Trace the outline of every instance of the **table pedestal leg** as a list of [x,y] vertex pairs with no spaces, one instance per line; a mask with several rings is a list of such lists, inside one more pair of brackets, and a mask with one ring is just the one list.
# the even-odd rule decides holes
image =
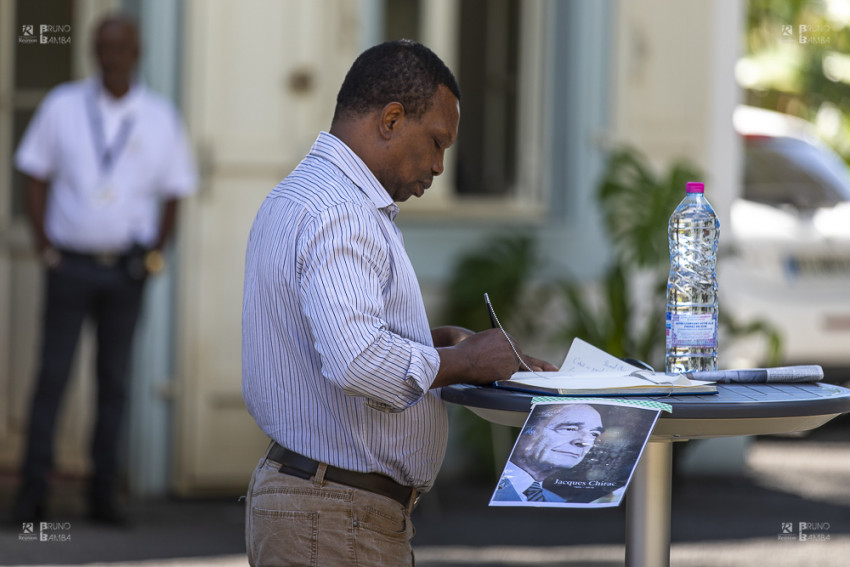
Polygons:
[[627,495],[626,504],[626,567],[669,567],[670,563],[671,484],[672,478],[672,442],[648,442],[641,459],[635,470]]

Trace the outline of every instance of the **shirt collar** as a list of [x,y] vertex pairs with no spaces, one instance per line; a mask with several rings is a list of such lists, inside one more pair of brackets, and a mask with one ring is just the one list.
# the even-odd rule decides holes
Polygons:
[[129,91],[119,98],[116,98],[104,88],[101,77],[99,75],[91,79],[91,84],[97,104],[101,107],[121,113],[129,111],[135,108],[144,88],[138,81],[133,81],[130,86]]
[[394,220],[399,211],[399,207],[392,199],[386,190],[359,156],[338,138],[328,132],[321,132],[309,152],[331,162],[337,167],[361,190],[377,209],[384,210],[391,220]]

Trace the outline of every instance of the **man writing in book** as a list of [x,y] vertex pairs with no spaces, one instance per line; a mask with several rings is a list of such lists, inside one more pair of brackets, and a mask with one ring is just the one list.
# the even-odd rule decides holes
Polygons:
[[493,501],[539,502],[566,502],[565,498],[544,487],[544,481],[560,471],[573,468],[583,460],[604,430],[600,413],[588,404],[549,404],[536,406],[521,433],[493,497]]
[[498,328],[477,333],[453,327],[430,330],[419,286],[394,219],[400,210],[395,202],[421,196],[443,170],[443,155],[458,133],[460,90],[449,68],[422,44],[404,40],[377,45],[359,56],[342,82],[330,131],[320,133],[308,156],[264,200],[252,226],[246,256],[243,314],[243,394],[248,410],[273,442],[254,472],[247,495],[246,532],[248,558],[251,565],[320,565],[324,567],[359,565],[413,565],[411,511],[419,495],[431,488],[447,447],[447,415],[438,388],[457,382],[488,383],[508,377],[519,368],[519,356],[532,368],[554,371],[554,366],[521,354]]

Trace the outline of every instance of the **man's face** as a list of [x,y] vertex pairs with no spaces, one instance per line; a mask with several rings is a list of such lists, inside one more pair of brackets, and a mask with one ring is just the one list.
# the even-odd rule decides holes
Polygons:
[[445,150],[454,143],[457,136],[459,120],[459,102],[449,89],[440,84],[429,108],[419,119],[406,115],[398,124],[393,137],[388,142],[390,146],[382,165],[375,175],[395,202],[405,201],[412,196],[421,197],[432,182],[434,177],[442,173],[444,166],[443,162]]
[[534,435],[529,438],[522,451],[522,460],[540,470],[550,474],[554,469],[572,468],[581,462],[593,446],[597,438],[604,431],[600,415],[594,408],[588,405],[571,405],[563,408],[557,413],[537,426]]
[[95,53],[104,81],[108,85],[113,82],[126,82],[130,78],[138,60],[139,50],[135,29],[130,25],[122,21],[113,20],[106,22],[98,29],[95,39]]

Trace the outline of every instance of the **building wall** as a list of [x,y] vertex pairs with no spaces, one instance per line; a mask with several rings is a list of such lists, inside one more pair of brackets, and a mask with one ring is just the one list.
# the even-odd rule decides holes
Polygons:
[[[202,175],[201,192],[184,204],[169,274],[151,286],[146,314],[140,329],[134,376],[134,399],[128,437],[131,490],[136,494],[160,494],[173,490],[186,494],[242,490],[265,442],[242,404],[240,389],[240,326],[242,271],[248,229],[261,199],[302,158],[320,129],[328,129],[338,86],[351,62],[362,49],[381,39],[384,0],[247,0],[236,2],[125,0],[121,4],[140,18],[145,50],[141,72],[151,87],[177,100],[187,121]],[[708,171],[708,192],[723,221],[737,188],[738,150],[729,119],[738,95],[732,71],[738,51],[737,39],[744,22],[742,0],[682,3],[675,0],[523,1],[520,127],[519,199],[460,199],[452,192],[451,149],[446,173],[420,202],[404,204],[399,220],[411,258],[420,278],[430,316],[437,317],[444,300],[444,286],[458,257],[470,249],[484,247],[491,238],[517,229],[536,236],[545,262],[541,277],[571,275],[591,280],[607,265],[608,249],[593,196],[611,142],[628,142],[638,147],[658,166],[684,154]],[[422,40],[455,67],[459,35],[456,0],[420,0]]]
[[674,0],[646,0],[638,3],[620,0],[615,19],[615,47],[612,107],[612,141],[634,146],[643,152],[656,167],[665,167],[676,159],[687,158],[705,172],[706,194],[719,214],[721,226],[728,226],[729,205],[739,192],[740,144],[732,128],[732,111],[742,97],[734,76],[734,65],[740,55],[746,5],[742,0],[728,0],[713,2],[678,2]]
[[[522,134],[521,143],[535,149],[524,157],[537,168],[528,178],[538,183],[539,207],[453,199],[449,171],[421,202],[403,205],[399,220],[410,255],[424,289],[429,315],[436,316],[443,301],[442,288],[460,254],[516,228],[537,236],[548,275],[571,275],[591,279],[606,266],[607,245],[593,198],[608,144],[613,140],[631,141],[659,165],[682,153],[707,169],[722,187],[712,194],[720,205],[734,186],[735,142],[723,122],[734,101],[733,65],[737,52],[732,41],[742,20],[740,2],[694,3],[654,0],[637,5],[627,2],[543,2],[538,5],[539,72],[528,86],[526,118],[541,125]],[[376,32],[371,20],[380,8],[380,2],[265,2],[256,0],[235,5],[187,1],[184,34],[183,100],[204,173],[204,187],[187,212],[181,252],[180,316],[175,471],[179,491],[188,493],[237,485],[245,479],[263,442],[241,404],[239,389],[239,319],[242,261],[247,230],[260,199],[301,159],[318,130],[328,128],[336,91],[348,65]],[[424,39],[451,65],[458,55],[451,33],[453,4],[445,0],[423,1]],[[202,456],[207,452],[233,456],[222,470],[210,470]]]

